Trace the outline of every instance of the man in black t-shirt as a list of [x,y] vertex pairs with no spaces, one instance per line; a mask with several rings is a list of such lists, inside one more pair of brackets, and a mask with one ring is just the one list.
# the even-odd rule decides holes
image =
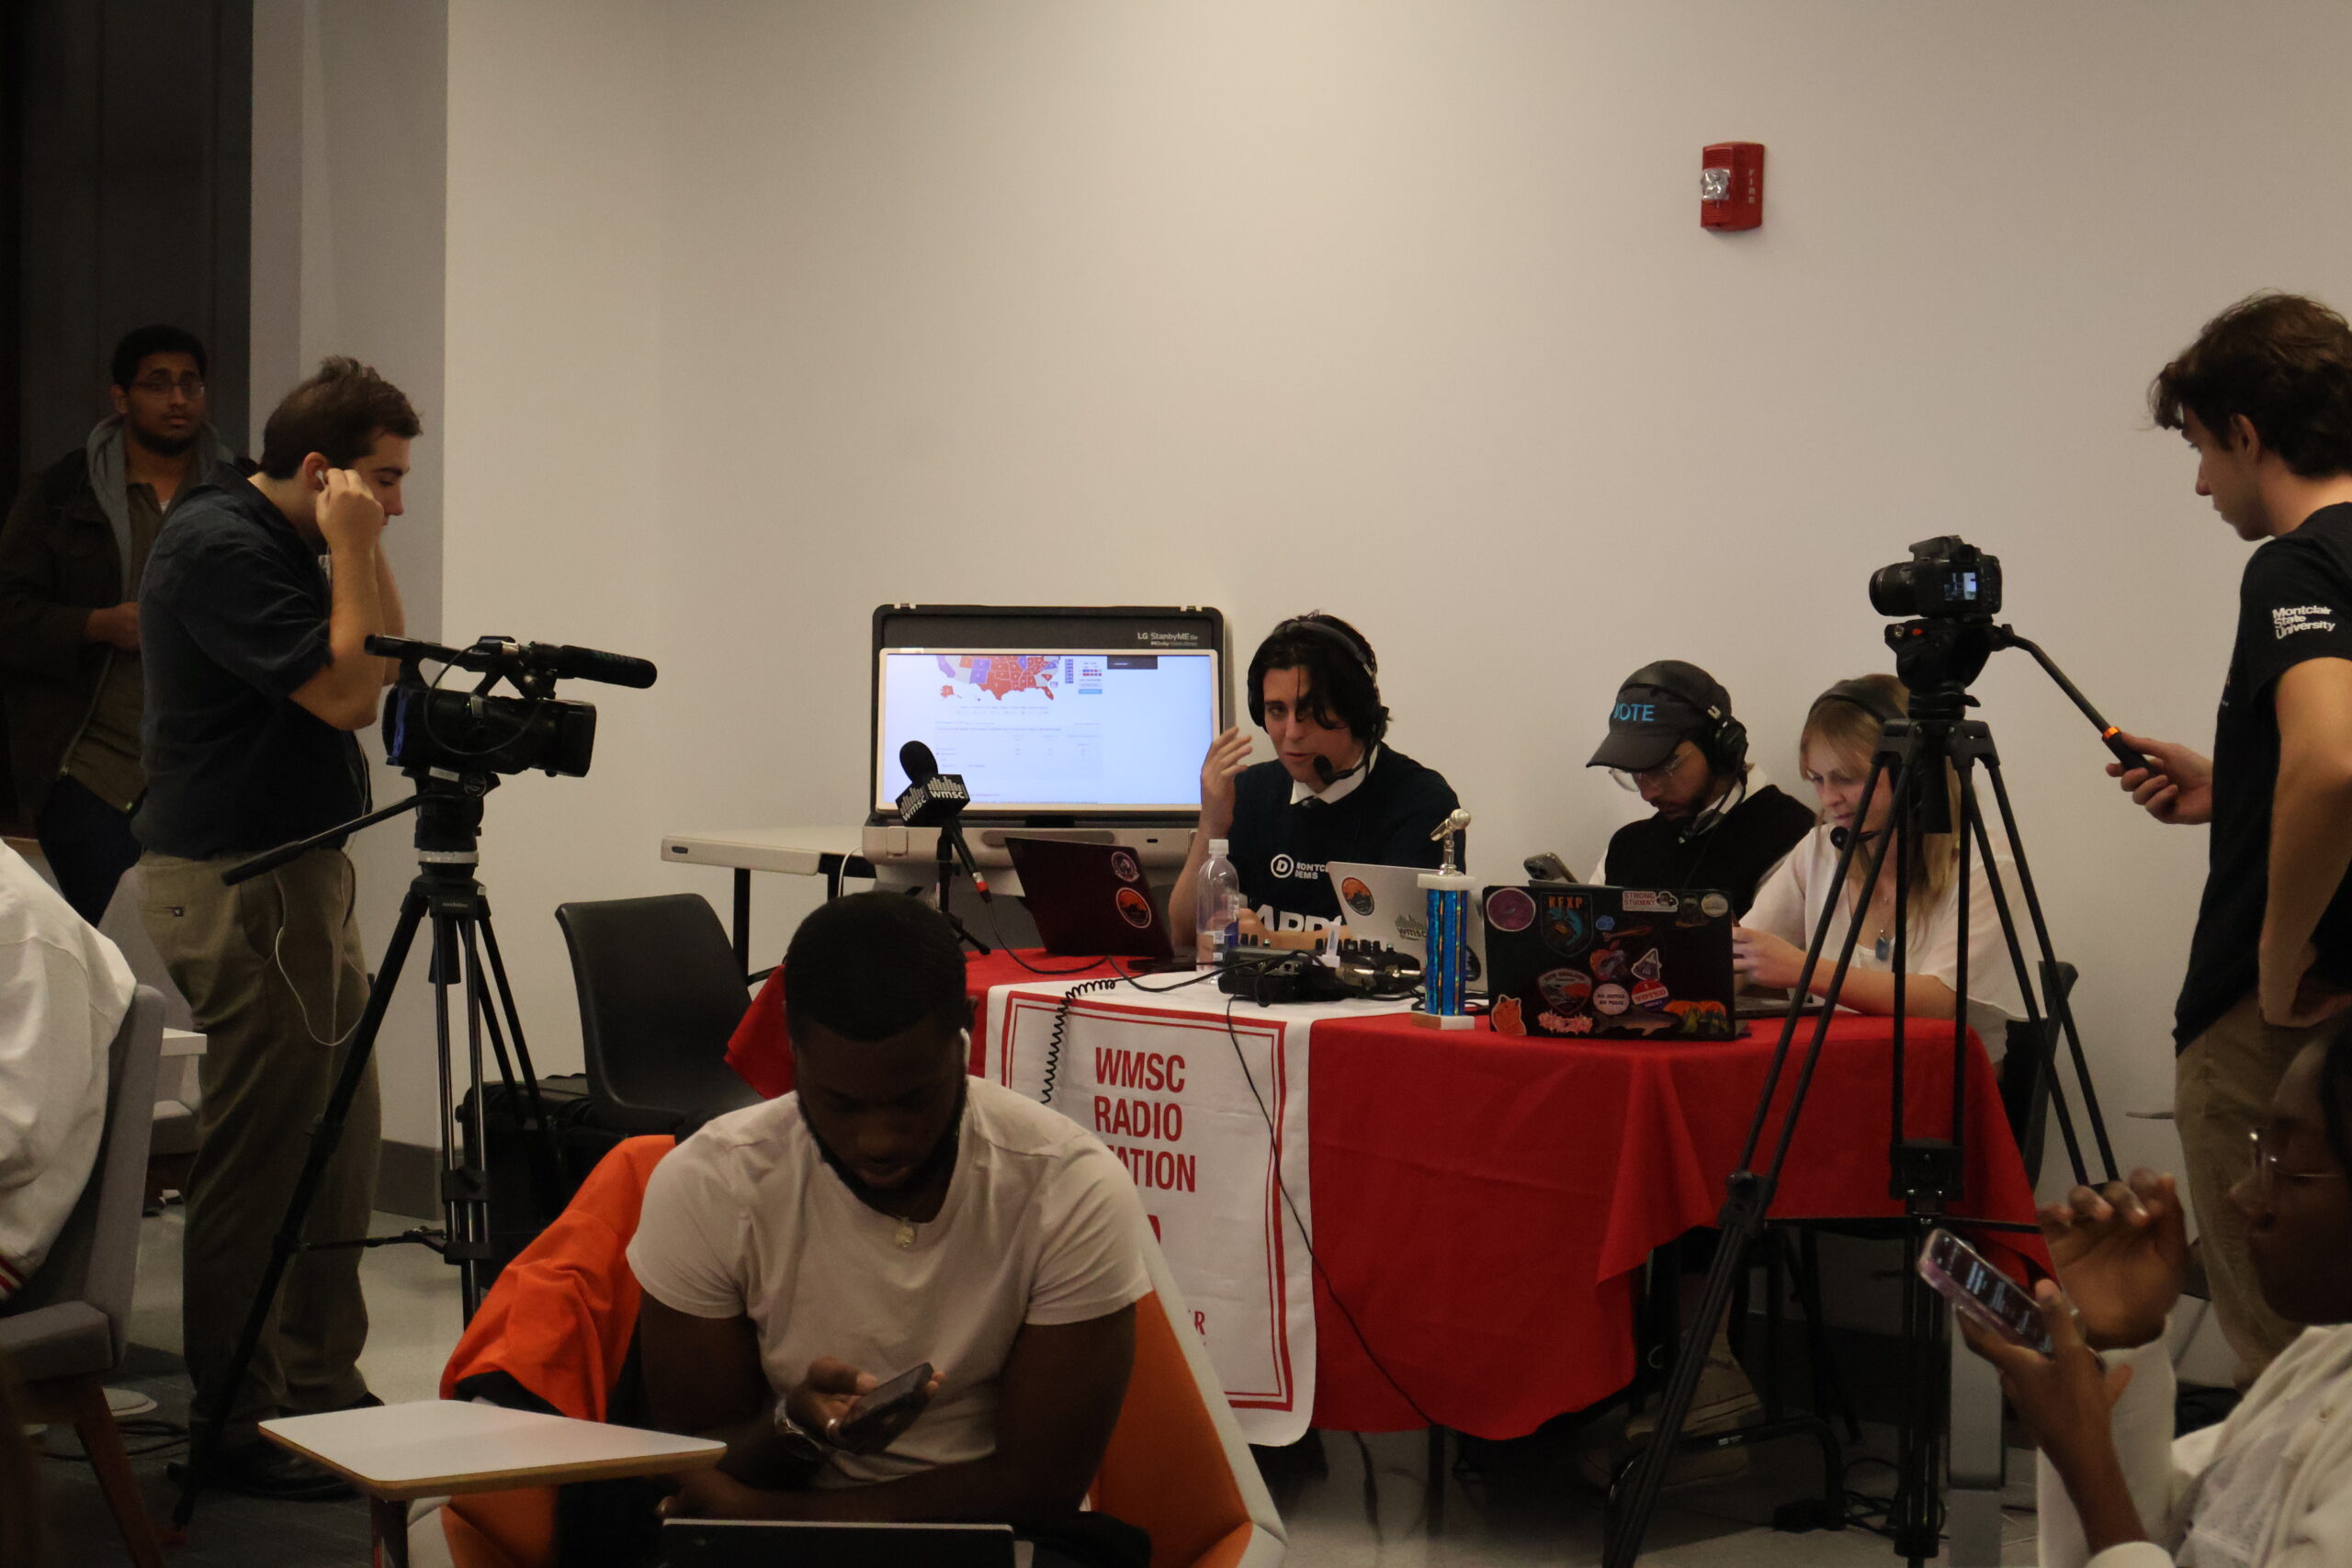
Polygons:
[[[354,732],[373,724],[392,662],[365,652],[366,638],[404,631],[399,594],[379,544],[387,517],[397,516],[418,418],[399,390],[351,359],[332,359],[282,401],[266,424],[259,474],[190,492],[156,539],[138,606],[146,682],[141,757],[149,786],[132,826],[143,845],[144,922],[208,1041],[183,1247],[183,1345],[196,1393],[192,1426],[226,1401],[226,1443],[206,1460],[208,1483],[262,1496],[308,1497],[345,1492],[333,1477],[259,1438],[257,1421],[374,1402],[356,1363],[368,1326],[354,1248],[302,1253],[288,1268],[278,1307],[239,1388],[220,1387],[319,1117],[368,997],[367,966],[354,917],[354,870],[337,840],[232,888],[220,874],[249,855],[336,827],[368,809],[367,771]],[[364,1237],[373,1210],[379,1105],[372,1061],[311,1210],[313,1237]]]
[[1625,787],[1638,791],[1654,814],[1621,828],[1611,838],[1597,882],[1637,888],[1713,888],[1727,895],[1736,914],[1746,914],[1764,876],[1815,826],[1815,811],[1776,788],[1748,760],[1746,728],[1733,716],[1728,693],[1704,670],[1682,660],[1662,660],[1635,671],[1623,684],[1611,710],[1608,735],[1587,765],[1609,768]]
[[2273,294],[2252,297],[2218,317],[2154,380],[2150,401],[2158,424],[2180,431],[2199,455],[2196,490],[2243,538],[2258,544],[2243,574],[2236,636],[2209,760],[2184,746],[2127,736],[2153,768],[2109,770],[2150,814],[2166,824],[2211,824],[2209,871],[2176,1016],[2177,1115],[2215,1306],[2245,1387],[2298,1331],[2264,1302],[2246,1250],[2247,1219],[2228,1194],[2247,1170],[2251,1133],[2261,1126],[2278,1079],[2302,1045],[2352,1025],[2352,330],[2335,311],[2305,298]]
[[1326,874],[1331,861],[1437,868],[1443,847],[1430,835],[1460,804],[1442,776],[1383,743],[1390,716],[1378,696],[1376,658],[1362,635],[1340,618],[1317,613],[1279,624],[1259,647],[1248,672],[1249,710],[1277,749],[1275,760],[1250,765],[1251,739],[1236,727],[1214,740],[1203,768],[1201,823],[1170,897],[1170,924],[1181,933],[1193,931],[1196,882],[1213,840],[1226,840],[1251,919],[1265,931],[1316,931],[1338,919],[1340,911]]

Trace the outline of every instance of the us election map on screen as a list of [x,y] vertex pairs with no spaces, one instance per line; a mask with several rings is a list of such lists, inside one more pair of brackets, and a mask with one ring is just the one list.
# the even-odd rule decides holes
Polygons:
[[1026,807],[1196,810],[1200,762],[1214,731],[1216,711],[1216,654],[885,649],[883,657],[880,807],[909,784],[897,756],[906,740],[922,740],[935,754],[941,771],[963,775],[976,809]]

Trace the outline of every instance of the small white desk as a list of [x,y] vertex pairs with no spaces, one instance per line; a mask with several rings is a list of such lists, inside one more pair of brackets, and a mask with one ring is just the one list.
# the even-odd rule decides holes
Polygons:
[[733,871],[732,936],[739,966],[748,973],[751,967],[749,933],[752,871],[827,877],[829,897],[839,897],[845,877],[873,877],[875,868],[862,857],[862,829],[847,827],[717,829],[667,834],[661,840],[662,860],[727,867]]
[[415,1498],[694,1471],[716,1465],[726,1446],[715,1441],[468,1403],[435,1400],[264,1421],[262,1435],[346,1478],[371,1499],[371,1529],[381,1561],[398,1568],[407,1564],[407,1506]]
[[164,1066],[160,1072],[158,1085],[158,1115],[165,1114],[169,1105],[183,1112],[191,1109],[191,1073],[195,1059],[205,1055],[208,1036],[200,1032],[167,1027],[164,1030],[160,1055]]

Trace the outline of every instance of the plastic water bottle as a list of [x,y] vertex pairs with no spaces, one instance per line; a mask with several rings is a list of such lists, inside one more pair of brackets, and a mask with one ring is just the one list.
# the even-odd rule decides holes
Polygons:
[[1238,875],[1228,858],[1228,840],[1218,839],[1211,840],[1209,856],[1201,868],[1196,885],[1194,967],[1216,968],[1225,952],[1237,942],[1243,901]]

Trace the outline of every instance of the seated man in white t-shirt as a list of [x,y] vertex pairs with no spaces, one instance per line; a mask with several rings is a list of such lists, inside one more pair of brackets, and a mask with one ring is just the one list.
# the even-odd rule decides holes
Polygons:
[[[1142,1217],[1125,1170],[1096,1138],[1062,1116],[967,1072],[966,969],[954,932],[937,913],[903,894],[876,892],[836,900],[815,910],[793,936],[783,968],[797,1092],[711,1122],[655,1168],[628,1259],[645,1292],[639,1329],[646,1393],[656,1427],[729,1441],[721,1466],[692,1476],[668,1507],[673,1516],[773,1519],[1049,1521],[1078,1510],[1116,1425],[1135,1353],[1135,1303],[1150,1289],[1140,1247]],[[865,1389],[924,1361],[937,1370],[929,1406],[884,1452],[850,1453],[832,1444],[833,1424]]]
[[1962,1314],[1957,1323],[1973,1348],[1998,1369],[2004,1392],[2039,1450],[2040,1564],[2055,1568],[2352,1568],[2352,1032],[2308,1044],[2290,1061],[2229,1199],[2243,1213],[2253,1269],[2270,1310],[2307,1327],[2267,1366],[2224,1423],[2175,1438],[2175,1382],[2166,1316],[2182,1292],[2189,1249],[2177,1180],[2144,1169],[2097,1190],[2080,1186],[2041,1213],[2058,1280],[2036,1287],[2052,1355],[1994,1336]]
[[117,947],[90,925],[14,850],[0,844],[0,1303],[13,1296],[40,1268],[78,1201],[96,1160],[105,1125],[112,1042],[135,996],[135,979]]

